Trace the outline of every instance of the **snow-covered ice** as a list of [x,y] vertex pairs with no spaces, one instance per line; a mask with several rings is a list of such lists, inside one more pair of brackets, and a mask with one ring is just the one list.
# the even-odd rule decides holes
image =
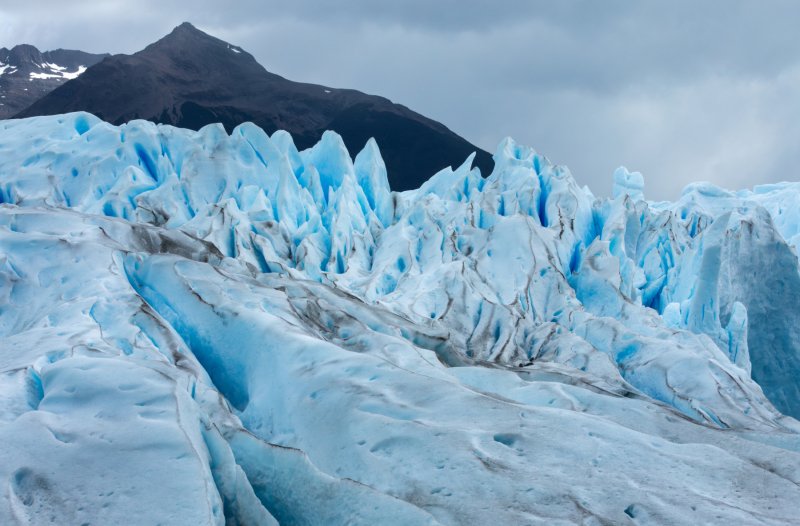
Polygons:
[[484,179],[467,159],[461,167],[442,170],[416,191],[391,193],[377,143],[369,141],[354,160],[337,134],[329,132],[310,150],[298,152],[290,136],[243,124],[230,135],[214,124],[195,132],[139,121],[116,127],[83,113],[0,122],[0,442],[0,476],[8,488],[0,500],[0,523],[234,524],[782,524],[794,522],[800,486],[800,392],[797,244],[800,239],[800,184],[788,183],[732,193],[703,183],[690,186],[676,203],[647,203],[644,176],[620,167],[613,175],[613,198],[597,199],[562,167],[507,138],[496,150],[494,172]]

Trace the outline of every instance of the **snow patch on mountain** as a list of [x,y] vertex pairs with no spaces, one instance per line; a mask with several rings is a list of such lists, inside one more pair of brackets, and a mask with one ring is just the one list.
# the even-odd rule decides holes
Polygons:
[[86,66],[80,65],[74,72],[67,71],[67,68],[48,63],[42,65],[48,72],[31,72],[29,75],[31,79],[48,79],[52,78],[59,79],[66,79],[68,80],[76,78],[87,70]]

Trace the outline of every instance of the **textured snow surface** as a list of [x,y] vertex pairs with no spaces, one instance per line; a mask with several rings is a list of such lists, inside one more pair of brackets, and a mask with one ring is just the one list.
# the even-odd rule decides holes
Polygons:
[[138,121],[115,128],[85,113],[0,122],[0,440],[0,524],[788,524],[796,520],[800,486],[800,424],[790,416],[800,416],[800,333],[797,246],[800,235],[800,184],[782,184],[735,193],[701,184],[689,187],[677,203],[647,203],[643,175],[621,168],[614,173],[614,199],[597,199],[562,167],[508,139],[497,148],[495,171],[485,179],[469,165],[443,170],[414,192],[390,193],[378,146],[371,140],[353,161],[338,135],[328,132],[314,148],[298,153],[289,135],[242,124],[229,137],[219,125],[195,132]]

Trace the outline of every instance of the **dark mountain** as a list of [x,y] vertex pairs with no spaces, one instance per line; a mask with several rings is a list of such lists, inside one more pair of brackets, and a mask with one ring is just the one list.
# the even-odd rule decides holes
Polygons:
[[21,117],[56,114],[81,110],[88,111],[109,122],[119,124],[137,118],[193,129],[215,122],[221,122],[229,132],[241,122],[252,121],[270,133],[282,128],[289,131],[300,149],[312,146],[328,128],[341,134],[348,149],[353,153],[359,151],[371,136],[377,140],[385,160],[393,190],[402,190],[417,187],[436,171],[448,165],[460,165],[472,151],[477,152],[475,163],[487,175],[492,166],[491,156],[440,124],[388,99],[351,90],[290,81],[266,70],[246,51],[204,33],[185,22],[165,37],[133,55],[114,55],[90,68],[81,76],[62,85],[17,115]]
[[54,89],[83,73],[86,69],[104,59],[109,54],[93,54],[80,51],[59,49],[52,51],[41,52],[34,46],[23,44],[9,49],[0,47],[0,120],[11,117]]

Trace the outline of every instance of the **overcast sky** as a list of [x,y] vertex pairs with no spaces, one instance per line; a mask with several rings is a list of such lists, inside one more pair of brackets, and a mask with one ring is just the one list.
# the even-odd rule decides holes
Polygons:
[[43,50],[64,47],[96,52],[133,53],[185,21],[249,51],[269,70],[294,80],[351,88],[387,97],[446,124],[452,130],[491,152],[504,136],[511,136],[570,169],[580,183],[588,185],[598,196],[610,193],[612,171],[621,164],[644,173],[648,199],[675,199],[689,182],[705,179],[730,189],[768,182],[800,178],[800,36],[800,2],[790,0],[552,1],[376,0],[309,1],[305,0],[186,1],[0,0],[0,47],[29,42]]

